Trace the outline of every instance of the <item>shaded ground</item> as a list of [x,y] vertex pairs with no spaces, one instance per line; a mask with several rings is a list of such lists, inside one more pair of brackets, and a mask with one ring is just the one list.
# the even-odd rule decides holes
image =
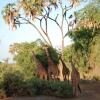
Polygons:
[[15,97],[7,99],[5,100],[100,100],[100,81],[82,81],[80,85],[81,85],[82,92],[83,93],[78,96],[79,97],[73,98],[60,98],[47,96],[43,96],[29,97]]

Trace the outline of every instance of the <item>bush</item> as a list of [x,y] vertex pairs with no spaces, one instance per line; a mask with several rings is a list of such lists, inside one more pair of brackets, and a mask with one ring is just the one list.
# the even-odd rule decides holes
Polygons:
[[48,88],[46,89],[50,89],[51,93],[47,94],[50,95],[61,97],[68,97],[72,96],[72,87],[69,83],[68,85],[68,82],[62,82],[58,81],[52,82],[54,81],[50,81],[46,82],[49,84],[47,84]]
[[8,96],[19,95],[21,90],[23,89],[21,89],[23,85],[23,81],[24,79],[22,74],[18,72],[13,72],[11,73],[9,72],[4,75],[3,87],[7,95]]
[[30,93],[29,93],[31,96],[36,95],[48,95],[62,97],[68,97],[72,96],[72,87],[69,83],[68,85],[68,82],[53,81],[41,80],[37,78],[33,77],[35,78],[33,78],[29,80],[27,80],[28,89],[27,87],[28,90],[29,88]]
[[41,80],[37,78],[33,77],[32,79],[24,80],[24,79],[20,73],[19,74],[13,73],[7,73],[4,78],[4,80],[3,84],[5,92],[7,95],[8,96],[27,96],[42,95],[48,95],[62,97],[68,97],[72,96],[72,89],[71,85],[66,82],[53,81]]

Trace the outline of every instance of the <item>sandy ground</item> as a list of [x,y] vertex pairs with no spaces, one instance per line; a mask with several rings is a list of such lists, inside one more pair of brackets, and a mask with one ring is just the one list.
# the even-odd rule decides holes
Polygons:
[[43,96],[29,97],[14,97],[6,99],[7,100],[100,100],[100,81],[83,81],[82,83],[81,81],[80,87],[81,85],[82,92],[78,97],[72,98],[60,98],[47,96]]

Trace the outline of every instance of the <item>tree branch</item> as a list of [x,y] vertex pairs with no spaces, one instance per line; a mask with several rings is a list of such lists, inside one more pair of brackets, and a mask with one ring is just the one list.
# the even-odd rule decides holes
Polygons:
[[68,35],[69,31],[69,25],[67,19],[65,17],[66,24],[67,22],[68,30],[65,35],[64,38]]
[[21,19],[26,21],[34,27],[38,32],[46,43],[48,44],[48,43],[38,28],[31,22],[29,20],[22,17],[18,17],[20,18],[21,18]]
[[60,29],[61,27],[57,21],[57,20],[54,19],[48,16],[48,20],[49,19],[53,21],[57,24]]
[[[40,21],[40,27],[43,33],[44,33],[48,40],[50,45],[52,46],[51,40],[50,39],[48,35],[47,28],[47,17],[46,16],[48,15],[44,14],[46,15],[40,15],[43,17],[41,19],[37,17],[35,17],[36,19]],[[42,26],[42,21],[44,18],[45,22],[45,31]]]

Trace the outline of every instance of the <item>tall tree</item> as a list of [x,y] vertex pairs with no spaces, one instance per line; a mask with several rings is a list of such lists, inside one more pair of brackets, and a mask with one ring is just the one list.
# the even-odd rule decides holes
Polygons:
[[[100,1],[98,0],[93,0],[92,2],[82,9],[77,13],[78,21],[77,27],[72,31],[69,32],[69,36],[73,39],[74,43],[74,48],[76,52],[76,54],[80,55],[81,53],[81,57],[83,57],[84,64],[85,64],[84,66],[88,67],[90,66],[89,61],[89,57],[91,53],[91,45],[92,47],[94,40],[95,42],[95,37],[99,34],[100,28],[100,15],[99,17],[100,9]],[[78,57],[79,59],[79,56]]]
[[[67,34],[67,31],[69,31],[69,27],[73,25],[75,22],[76,24],[76,19],[73,20],[75,21],[69,22],[68,19],[70,19],[74,16],[73,15],[67,16],[68,11],[69,11],[75,6],[79,3],[79,0],[71,0],[69,4],[69,1],[63,0],[18,0],[18,1],[15,5],[14,3],[12,4],[10,3],[5,6],[2,12],[3,17],[5,21],[8,25],[12,27],[12,29],[17,28],[18,25],[20,28],[20,25],[25,24],[29,24],[33,26],[41,36],[42,38],[47,44],[52,45],[51,39],[50,39],[49,35],[50,35],[48,31],[48,20],[54,21],[53,22],[57,25],[60,30],[60,31],[62,38],[62,50],[63,52],[64,44],[64,39]],[[38,20],[39,24],[40,27],[36,26],[35,21],[36,20]],[[55,9],[55,13],[53,17],[51,16],[53,9]],[[56,9],[60,9],[60,12],[57,12]],[[64,31],[64,27],[66,26],[66,31]],[[69,6],[66,5],[70,4],[69,5]]]

